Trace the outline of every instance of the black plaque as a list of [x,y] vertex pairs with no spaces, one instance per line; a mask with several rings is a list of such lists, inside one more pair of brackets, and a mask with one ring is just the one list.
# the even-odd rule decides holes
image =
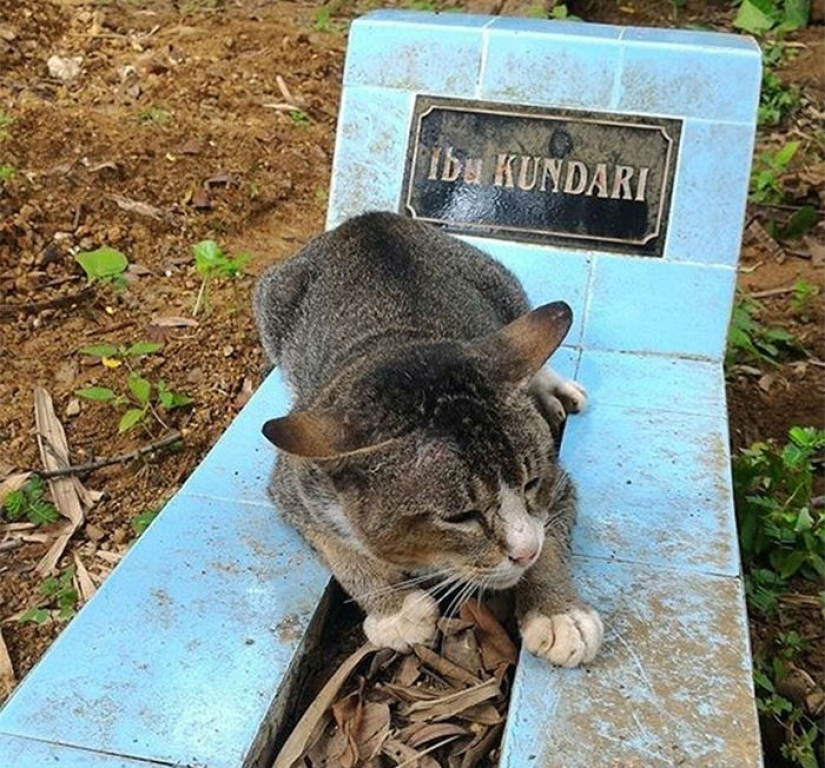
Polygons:
[[682,124],[679,119],[586,112],[417,96],[411,126],[401,212],[457,232],[591,250],[596,249],[643,256],[662,256]]

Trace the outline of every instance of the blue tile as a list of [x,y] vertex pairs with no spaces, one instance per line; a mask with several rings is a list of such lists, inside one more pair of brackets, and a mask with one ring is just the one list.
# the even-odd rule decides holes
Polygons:
[[574,551],[579,554],[717,574],[736,575],[740,571],[731,488],[727,426],[725,418],[638,408],[625,408],[601,404],[597,391],[584,414],[568,422],[561,452],[562,464],[577,483],[579,494],[579,516],[574,535]]
[[327,221],[328,228],[334,227],[346,219],[369,210],[397,210],[401,194],[410,122],[415,94],[376,88],[349,87],[343,93],[340,109]]
[[554,25],[549,22],[540,25],[545,34],[521,33],[508,28],[511,24],[494,25],[488,32],[489,44],[481,83],[480,96],[485,99],[535,105],[559,107],[605,109],[609,106],[620,68],[621,47],[617,41],[598,37],[570,37],[554,33]]
[[605,256],[597,256],[594,265],[582,344],[588,348],[666,354],[721,360],[724,353],[727,328],[732,304],[736,274],[733,269],[672,263],[654,259]]
[[742,123],[752,126],[755,122],[761,79],[761,64],[759,56],[738,50],[729,51],[723,48],[693,47],[677,47],[671,44],[646,44],[632,41],[623,42],[624,53],[619,96],[615,108],[632,113],[664,115]]
[[284,415],[289,412],[291,405],[291,396],[279,369],[275,369],[267,378],[182,487],[180,494],[271,505],[267,490],[268,481],[275,459],[275,450],[261,433],[262,425],[269,419]]
[[568,379],[577,379],[577,372],[579,364],[580,350],[567,346],[562,346],[557,349],[548,362],[548,366],[554,371],[561,376]]
[[3,710],[2,729],[15,735],[153,760],[231,768],[244,764],[250,748],[270,716],[273,703],[300,648],[329,576],[297,534],[280,520],[274,507],[178,496],[173,499],[88,604],[61,635]]
[[478,79],[482,56],[483,38],[480,28],[457,28],[453,26],[430,26],[423,24],[403,24],[367,17],[353,24],[350,31],[344,73],[344,87],[363,85],[383,87],[434,95],[467,97],[473,93]]
[[54,766],[61,768],[159,768],[158,764],[137,760],[124,756],[106,754],[94,751],[82,750],[35,740],[21,738],[0,733],[0,765],[4,768],[43,768]]
[[574,346],[580,344],[591,259],[587,255],[576,253],[565,253],[538,246],[498,240],[469,237],[461,238],[490,254],[516,275],[524,287],[533,306],[559,300],[565,300],[573,310],[573,323],[564,343]]
[[758,45],[752,37],[748,36],[711,31],[648,27],[628,27],[622,30],[621,37],[623,41],[638,43],[663,44],[678,47],[691,47],[725,49],[732,54],[736,52],[761,58],[761,53]]
[[722,124],[688,120],[684,125],[664,256],[668,260],[734,266],[738,263],[745,212],[755,131],[755,126]]
[[741,585],[737,579],[674,573],[642,566],[579,560],[573,574],[585,598],[599,609],[605,624],[605,641],[601,653],[587,669],[557,669],[523,650],[516,674],[500,762],[501,768],[591,768],[595,765],[660,767],[682,765],[709,768],[762,768],[760,741],[752,688],[748,636]]
[[726,412],[724,375],[721,366],[714,362],[664,356],[585,350],[577,374],[579,380],[588,390],[591,406],[610,405],[691,413],[718,418],[725,417]]

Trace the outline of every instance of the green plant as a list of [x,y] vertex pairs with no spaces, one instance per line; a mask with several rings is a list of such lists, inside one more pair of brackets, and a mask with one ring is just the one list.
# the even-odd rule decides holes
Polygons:
[[760,97],[760,102],[758,110],[758,123],[762,126],[776,126],[788,115],[799,106],[799,90],[782,82],[778,75],[766,66],[763,70]]
[[79,592],[73,587],[74,573],[74,568],[70,567],[57,577],[47,577],[38,589],[44,599],[38,606],[28,610],[20,616],[19,621],[41,624],[51,617],[64,621],[72,617],[76,611],[79,600]]
[[153,106],[140,111],[137,116],[138,121],[143,122],[149,122],[161,125],[168,123],[171,119],[170,113],[161,107]]
[[2,109],[0,109],[0,141],[6,140],[9,134],[8,129],[14,121],[14,118]]
[[776,366],[784,353],[805,351],[790,331],[779,328],[771,328],[760,322],[759,318],[764,308],[759,302],[750,297],[739,294],[733,307],[729,327],[725,363],[727,370],[743,363],[759,363],[766,362]]
[[5,518],[11,522],[24,519],[35,525],[39,525],[51,523],[57,520],[59,515],[53,504],[44,500],[45,485],[42,479],[36,475],[32,475],[21,488],[8,494],[3,504]]
[[321,7],[316,11],[312,25],[313,29],[319,32],[326,33],[334,32],[331,19],[331,12],[329,8],[325,8]]
[[0,184],[3,184],[11,180],[14,176],[16,171],[12,166],[6,165],[0,165]]
[[307,113],[302,110],[296,109],[288,111],[288,116],[294,126],[303,127],[310,125],[310,119]]
[[148,510],[131,518],[131,526],[137,537],[141,536],[156,518],[160,512],[160,509],[151,509],[153,510]]
[[242,268],[246,261],[250,258],[248,254],[241,254],[233,258],[227,255],[219,245],[213,240],[204,240],[193,246],[193,250],[196,270],[201,277],[202,281],[193,311],[193,315],[197,315],[201,308],[209,306],[209,285],[215,279],[227,279],[232,280],[233,290],[237,291],[234,281],[243,274]]
[[192,398],[187,395],[170,391],[164,379],[159,379],[154,383],[142,375],[131,363],[134,359],[157,352],[162,348],[161,344],[149,342],[141,342],[129,346],[109,344],[102,344],[85,347],[79,350],[81,354],[100,358],[106,367],[115,368],[123,364],[129,371],[126,382],[128,394],[123,393],[119,394],[109,387],[93,386],[76,390],[76,395],[92,401],[109,403],[118,409],[126,408],[118,423],[118,432],[122,433],[131,429],[151,415],[163,428],[168,429],[158,410],[168,411],[193,403]]
[[741,551],[746,573],[758,568],[773,570],[783,581],[797,575],[810,580],[822,579],[825,575],[825,516],[811,505],[815,459],[820,459],[825,447],[825,431],[811,427],[796,427],[789,431],[787,444],[780,449],[768,442],[758,442],[743,450],[733,461],[734,490]]
[[798,279],[793,286],[793,293],[791,299],[791,304],[794,312],[802,322],[810,322],[813,299],[820,294],[820,287],[803,279]]
[[737,14],[732,23],[734,27],[755,35],[761,35],[771,31],[780,35],[807,25],[810,14],[810,0],[742,0]]
[[780,177],[794,157],[799,147],[799,140],[788,143],[774,152],[764,152],[756,157],[750,179],[750,200],[757,203],[782,203],[785,193]]
[[90,284],[97,282],[109,283],[118,289],[123,288],[127,284],[123,274],[128,266],[128,260],[124,254],[114,248],[103,247],[96,250],[77,253],[74,258],[85,271]]

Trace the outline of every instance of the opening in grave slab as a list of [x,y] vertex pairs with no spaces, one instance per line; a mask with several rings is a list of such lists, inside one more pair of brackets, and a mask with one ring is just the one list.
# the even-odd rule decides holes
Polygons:
[[679,119],[543,108],[427,96],[417,96],[411,123],[401,209],[403,214],[441,226],[453,232],[554,245],[566,248],[609,251],[632,255],[658,257],[663,254],[682,124]]

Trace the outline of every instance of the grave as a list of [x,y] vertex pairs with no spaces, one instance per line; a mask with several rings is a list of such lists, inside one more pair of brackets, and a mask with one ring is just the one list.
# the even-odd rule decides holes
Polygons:
[[[760,50],[750,39],[702,32],[622,28],[567,22],[378,10],[353,23],[350,32],[327,225],[368,210],[389,209],[432,221],[492,254],[519,275],[534,304],[564,298],[574,309],[575,323],[552,365],[589,388],[590,408],[567,423],[561,458],[580,486],[580,519],[573,541],[576,583],[606,620],[605,648],[587,669],[561,670],[522,653],[503,742],[502,768],[610,766],[756,767],[761,761],[731,489],[722,359],[733,293],[754,134],[760,77]],[[0,711],[1,768],[199,766],[214,768],[267,765],[271,741],[300,682],[300,661],[312,648],[324,617],[328,574],[304,544],[274,513],[265,491],[273,453],[259,431],[264,420],[289,409],[288,393],[277,370],[270,375],[189,480]]]

